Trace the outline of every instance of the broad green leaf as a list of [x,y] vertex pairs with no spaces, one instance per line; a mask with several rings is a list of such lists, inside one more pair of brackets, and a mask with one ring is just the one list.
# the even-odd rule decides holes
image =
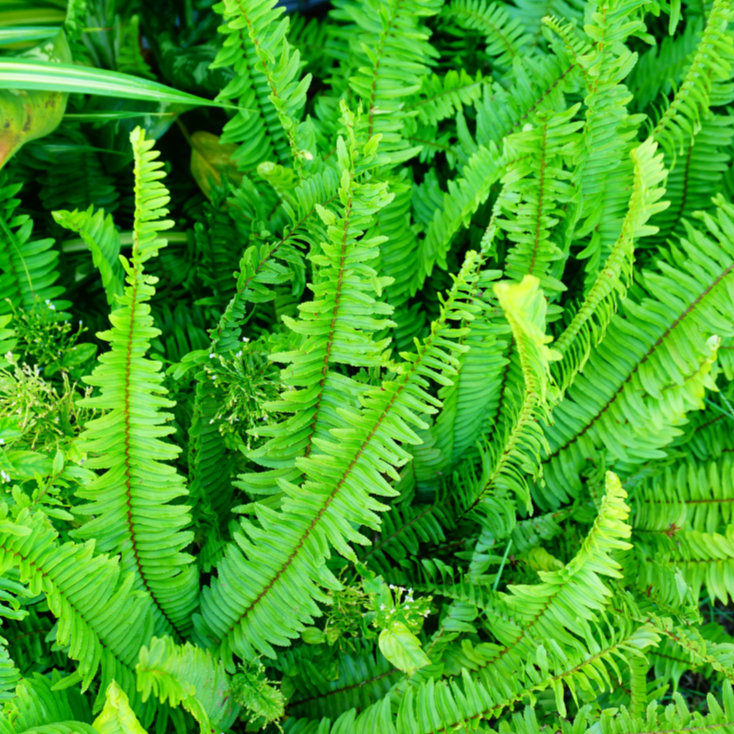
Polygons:
[[[0,169],[23,144],[49,134],[59,125],[65,111],[68,95],[62,90],[49,87],[45,90],[34,90],[29,87],[11,88],[0,83],[0,97]],[[61,63],[71,62],[71,54],[63,31],[59,31],[53,39],[27,52],[28,56],[34,58],[18,58],[13,60],[21,63],[43,63],[52,67]],[[47,59],[39,62],[40,58]]]
[[192,147],[191,160],[191,172],[198,185],[207,198],[211,198],[211,190],[212,184],[221,185],[223,179],[232,183],[238,183],[243,179],[232,157],[238,148],[236,144],[221,144],[218,136],[202,131],[191,134],[190,141]]
[[401,622],[395,622],[389,628],[382,631],[379,637],[379,646],[382,653],[389,662],[401,671],[411,674],[420,668],[430,665],[431,661],[422,649],[419,639]]

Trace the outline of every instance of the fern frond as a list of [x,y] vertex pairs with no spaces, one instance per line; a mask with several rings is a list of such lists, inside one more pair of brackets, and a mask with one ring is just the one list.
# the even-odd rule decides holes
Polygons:
[[517,18],[511,19],[509,12],[504,5],[483,0],[453,0],[444,10],[442,16],[450,22],[456,23],[460,32],[473,31],[481,33],[486,39],[487,45],[486,52],[500,68],[511,66],[513,59],[526,55],[533,40]]
[[578,156],[580,139],[578,131],[582,123],[572,119],[578,110],[576,105],[561,113],[554,114],[550,112],[539,114],[521,131],[505,138],[504,156],[510,162],[502,179],[503,188],[497,204],[500,214],[495,224],[505,231],[507,238],[512,244],[505,260],[505,273],[510,279],[520,281],[526,274],[537,277],[547,298],[553,299],[565,288],[559,279],[566,255],[565,247],[551,238],[551,230],[565,218],[565,210],[574,195],[570,172],[564,169],[564,162]]
[[[640,463],[661,455],[660,449],[680,433],[675,426],[683,420],[685,412],[700,404],[704,388],[711,380],[704,375],[709,369],[718,344],[708,340],[712,334],[729,335],[732,325],[726,314],[731,308],[728,287],[734,267],[734,252],[727,232],[732,231],[734,208],[718,198],[715,218],[705,213],[699,216],[707,235],[686,223],[687,236],[674,251],[675,266],[661,262],[659,272],[647,271],[640,277],[641,290],[624,302],[622,315],[614,316],[601,343],[554,413],[554,425],[546,430],[551,451],[544,460],[547,489],[534,495],[539,501],[543,495],[555,507],[560,498],[580,489],[579,471],[602,443],[612,460]],[[682,400],[676,407],[685,409],[683,414],[664,412]],[[624,341],[628,347],[624,354],[616,346]],[[585,408],[578,411],[580,395]]]
[[466,106],[471,105],[479,100],[482,95],[483,89],[488,82],[479,71],[474,78],[464,69],[457,70],[449,70],[443,77],[436,74],[423,77],[421,92],[416,94],[414,100],[405,106],[408,111],[416,110],[418,114],[418,120],[425,125],[435,125],[448,118],[452,117]]
[[[50,610],[59,621],[56,633],[57,644],[67,647],[70,658],[78,661],[78,675],[84,689],[88,688],[100,667],[103,688],[114,678],[128,694],[136,699],[133,669],[137,660],[139,645],[152,638],[154,609],[148,596],[133,589],[134,576],[128,575],[122,582],[118,561],[103,555],[93,555],[93,544],[77,545],[73,543],[57,544],[57,535],[40,512],[34,516],[23,509],[12,522],[5,522],[0,539],[0,566],[4,574],[10,567],[18,567],[22,581],[28,584],[33,593],[45,593]],[[155,710],[147,706],[143,711],[148,722]],[[7,521],[7,506],[0,512]]]
[[156,279],[144,274],[142,266],[166,244],[159,234],[173,223],[160,220],[167,212],[168,192],[159,180],[164,176],[151,142],[138,127],[131,136],[135,156],[136,208],[132,257],[125,265],[127,285],[119,307],[111,316],[112,329],[99,335],[111,344],[111,350],[100,357],[99,364],[86,382],[101,389],[100,395],[86,398],[82,405],[107,411],[88,423],[80,439],[91,456],[88,467],[107,470],[90,484],[78,490],[78,496],[90,502],[75,509],[81,515],[93,516],[74,535],[85,538],[95,538],[101,551],[122,552],[124,567],[135,574],[136,586],[150,593],[157,607],[157,631],[174,629],[180,634],[187,630],[199,587],[191,557],[181,551],[191,542],[192,532],[183,530],[190,522],[189,507],[173,501],[188,494],[182,480],[170,463],[178,454],[178,448],[161,440],[174,430],[164,425],[170,418],[166,410],[174,405],[166,399],[160,365],[145,356],[152,338],[157,335],[147,302],[153,296]]
[[[477,257],[471,252],[429,335],[414,354],[403,354],[405,361],[391,366],[394,377],[380,386],[367,389],[361,399],[362,411],[339,409],[342,428],[332,428],[330,437],[316,440],[313,454],[298,460],[298,467],[307,477],[302,487],[282,483],[286,496],[279,514],[260,506],[255,507],[258,523],[242,522],[242,533],[236,537],[238,546],[230,545],[218,570],[218,578],[203,592],[200,636],[218,644],[226,664],[230,667],[233,652],[248,658],[257,650],[273,656],[273,644],[287,645],[320,611],[314,602],[328,600],[318,586],[336,587],[336,580],[321,562],[331,546],[346,557],[355,558],[348,541],[364,544],[367,539],[355,529],[362,525],[377,528],[377,513],[384,507],[370,495],[392,496],[396,494],[384,478],[385,473],[397,480],[396,468],[411,458],[399,444],[418,442],[414,429],[427,427],[417,414],[435,412],[437,400],[427,393],[428,380],[447,381],[440,371],[457,362],[450,352],[457,349],[453,340],[462,335],[449,324],[460,317],[462,292],[476,275]],[[285,602],[296,595],[304,602],[296,607]]]
[[[59,274],[57,270],[58,254],[53,248],[54,240],[50,239],[33,240],[32,236],[33,222],[27,214],[17,214],[16,210],[21,201],[15,198],[21,188],[20,184],[9,183],[7,173],[3,172],[0,176],[0,291],[3,295],[0,305],[0,315],[10,312],[10,304],[4,299],[9,299],[13,307],[30,311],[39,304],[48,304],[56,299],[64,292],[64,288],[56,284]],[[67,303],[58,303],[62,309]]]
[[240,707],[232,700],[228,678],[220,661],[216,660],[210,653],[188,643],[183,646],[176,645],[170,637],[158,638],[154,637],[147,646],[141,648],[139,661],[137,665],[137,685],[144,702],[152,695],[174,707],[181,705],[190,712],[200,725],[202,733],[214,730],[227,730],[235,720]]
[[129,698],[114,680],[107,686],[105,693],[105,702],[103,710],[94,722],[93,727],[99,734],[148,734],[141,725],[130,705]]
[[728,0],[715,0],[712,9],[707,19],[705,28],[685,77],[673,99],[652,130],[651,134],[672,156],[677,148],[681,148],[687,136],[695,135],[699,131],[701,124],[701,118],[708,110],[714,85],[718,81],[724,82],[729,80],[734,59],[734,38],[728,28],[733,11]]
[[683,33],[676,37],[667,36],[660,43],[641,55],[636,65],[629,75],[627,85],[634,96],[634,104],[637,111],[643,111],[650,103],[655,101],[661,93],[667,95],[679,82],[690,62],[690,56],[695,52],[700,34],[703,28],[703,19],[688,19]]
[[357,25],[357,40],[352,50],[354,57],[351,62],[354,72],[349,79],[349,87],[354,96],[362,102],[365,115],[363,124],[366,140],[377,134],[381,134],[380,153],[386,163],[393,165],[413,155],[401,133],[406,115],[417,113],[404,110],[404,103],[420,90],[436,52],[428,41],[430,34],[422,19],[435,15],[440,10],[441,0],[365,0],[361,4],[343,3],[337,4],[345,15]]
[[25,677],[17,688],[17,694],[12,703],[6,705],[0,714],[0,731],[23,732],[45,726],[70,722],[89,726],[81,730],[85,732],[91,729],[92,713],[89,704],[78,688],[65,688],[61,690],[53,690],[63,676],[55,669],[47,676],[36,673]]
[[283,482],[298,482],[302,471],[296,466],[298,457],[308,458],[320,440],[328,436],[328,431],[342,423],[335,408],[346,395],[355,404],[364,387],[351,378],[337,371],[336,365],[374,368],[384,364],[387,340],[373,341],[374,333],[391,325],[387,318],[393,309],[380,299],[382,289],[389,284],[389,279],[378,276],[371,265],[378,255],[385,236],[363,236],[373,223],[375,215],[387,206],[392,199],[385,182],[365,180],[360,174],[368,172],[375,161],[370,153],[360,161],[357,157],[356,139],[353,132],[348,144],[341,137],[337,146],[342,177],[339,196],[343,208],[336,214],[321,207],[318,212],[327,228],[327,238],[311,256],[317,275],[313,286],[314,300],[299,307],[301,314],[299,321],[284,316],[284,321],[291,331],[303,337],[296,350],[270,356],[274,360],[287,364],[281,375],[286,388],[279,400],[268,405],[269,409],[292,415],[285,423],[257,430],[258,435],[271,436],[267,442],[250,454],[250,458],[273,471],[242,476],[244,486],[257,494],[282,492]]
[[276,0],[225,0],[216,6],[225,21],[220,30],[226,37],[212,67],[232,66],[236,72],[234,78],[219,94],[219,99],[236,100],[241,110],[225,125],[221,143],[239,143],[240,147],[234,156],[239,168],[247,174],[252,174],[260,163],[267,161],[278,162],[287,165],[294,160],[299,165],[307,158],[299,134],[298,126],[311,76],[307,75],[299,81],[297,77],[299,65],[299,51],[292,52],[286,36],[289,23],[287,18],[278,20],[284,9],[275,9]]
[[729,149],[734,135],[734,117],[710,114],[702,118],[700,129],[694,136],[686,136],[682,152],[676,161],[670,161],[671,172],[666,183],[666,197],[670,202],[670,207],[656,216],[650,223],[661,231],[650,241],[663,243],[673,235],[685,235],[682,220],[691,217],[695,212],[710,209],[712,196],[722,191],[723,174],[727,171],[730,161]]
[[527,474],[536,475],[544,442],[540,421],[549,422],[555,388],[550,379],[550,364],[558,355],[546,345],[552,340],[544,333],[547,305],[537,279],[527,274],[519,285],[504,281],[495,285],[494,290],[512,330],[513,342],[518,355],[524,386],[520,405],[510,406],[511,414],[487,442],[482,457],[481,472],[462,498],[463,515],[480,509],[483,498],[495,490],[512,492],[529,506],[530,501]]
[[597,346],[606,333],[606,328],[615,312],[618,301],[623,300],[632,281],[634,256],[634,242],[638,238],[655,233],[656,228],[645,224],[650,218],[667,207],[669,203],[659,201],[666,191],[663,187],[667,173],[663,167],[663,154],[655,155],[657,145],[649,139],[630,154],[634,163],[634,186],[620,234],[610,253],[609,258],[569,324],[555,342],[554,347],[562,356],[562,360],[553,365],[553,372],[561,389],[565,391],[579,371],[583,370],[593,345]]
[[324,670],[317,659],[312,662],[306,654],[297,657],[289,651],[283,653],[281,666],[288,677],[288,686],[293,685],[296,691],[288,702],[288,715],[318,720],[324,717],[335,719],[344,711],[353,708],[365,709],[388,694],[393,686],[403,674],[391,666],[378,650],[374,650],[366,644],[352,651],[346,651],[338,657],[338,676],[334,679]]
[[124,289],[124,270],[119,260],[120,250],[120,238],[110,214],[106,216],[103,210],[94,211],[94,207],[90,206],[86,211],[76,210],[72,212],[61,210],[52,212],[55,221],[61,226],[78,233],[89,248],[92,254],[93,262],[99,271],[107,297],[107,302],[112,306],[116,305],[116,296],[121,296]]

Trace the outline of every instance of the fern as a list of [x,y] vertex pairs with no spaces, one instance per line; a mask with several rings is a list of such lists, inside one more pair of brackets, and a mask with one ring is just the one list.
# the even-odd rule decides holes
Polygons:
[[154,292],[155,279],[144,274],[143,266],[166,243],[158,235],[173,224],[159,219],[165,215],[168,193],[161,182],[160,163],[140,128],[130,135],[136,162],[136,212],[132,258],[125,264],[127,285],[120,307],[111,316],[112,329],[101,336],[111,343],[111,350],[101,357],[99,365],[88,379],[89,384],[101,389],[100,395],[85,399],[84,405],[108,411],[89,423],[81,437],[85,450],[93,454],[89,466],[107,470],[91,484],[79,490],[79,497],[90,501],[76,509],[80,514],[94,516],[75,534],[84,538],[94,537],[103,551],[123,552],[124,567],[134,573],[138,585],[151,595],[158,607],[156,629],[185,632],[196,603],[196,575],[189,556],[181,551],[190,542],[188,507],[171,501],[186,495],[186,490],[173,467],[163,462],[173,459],[178,452],[160,439],[172,431],[163,425],[167,417],[164,410],[172,405],[164,396],[159,364],[145,357],[150,341],[156,334],[147,304]]
[[[111,4],[72,0],[67,11],[9,3],[1,15],[0,150],[13,150],[0,189],[0,734],[175,734],[258,731],[297,734],[440,734],[470,730],[503,734],[659,734],[734,729],[734,643],[729,633],[734,580],[734,247],[731,2],[678,0],[336,0],[314,16],[286,15],[277,0]],[[109,97],[110,69],[126,72],[131,95],[159,81],[216,98],[214,108],[191,109]],[[84,81],[56,130],[19,146],[46,120],[49,78]],[[54,22],[71,36],[75,66],[41,64]],[[221,168],[237,173],[218,186],[208,174]]]

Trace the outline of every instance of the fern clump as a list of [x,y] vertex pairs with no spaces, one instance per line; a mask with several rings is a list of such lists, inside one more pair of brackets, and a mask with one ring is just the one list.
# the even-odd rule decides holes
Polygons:
[[148,4],[71,0],[2,10],[0,59],[0,492],[0,734],[245,734],[442,734],[446,732],[654,734],[734,730],[734,356],[733,0],[699,4],[645,0],[337,0],[291,16],[274,0],[152,0]]

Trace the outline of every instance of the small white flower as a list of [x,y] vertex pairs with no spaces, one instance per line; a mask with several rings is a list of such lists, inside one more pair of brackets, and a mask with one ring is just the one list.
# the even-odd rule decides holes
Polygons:
[[214,353],[210,353],[209,356],[210,360],[211,359],[215,358],[216,355]]
[[396,587],[392,584],[389,584],[389,589],[394,590],[395,588]]
[[5,444],[5,440],[2,438],[0,438],[0,445],[4,445]]
[[54,310],[55,310],[55,306],[53,304],[49,304],[49,309]]
[[10,482],[10,477],[4,470],[0,470],[0,477],[5,483]]
[[4,356],[6,360],[11,361],[12,361],[13,357],[13,355],[11,351],[8,351]]
[[243,337],[242,339],[243,343],[245,343],[249,342],[249,338],[247,337]]
[[381,603],[380,610],[384,610],[386,605],[382,604]]

